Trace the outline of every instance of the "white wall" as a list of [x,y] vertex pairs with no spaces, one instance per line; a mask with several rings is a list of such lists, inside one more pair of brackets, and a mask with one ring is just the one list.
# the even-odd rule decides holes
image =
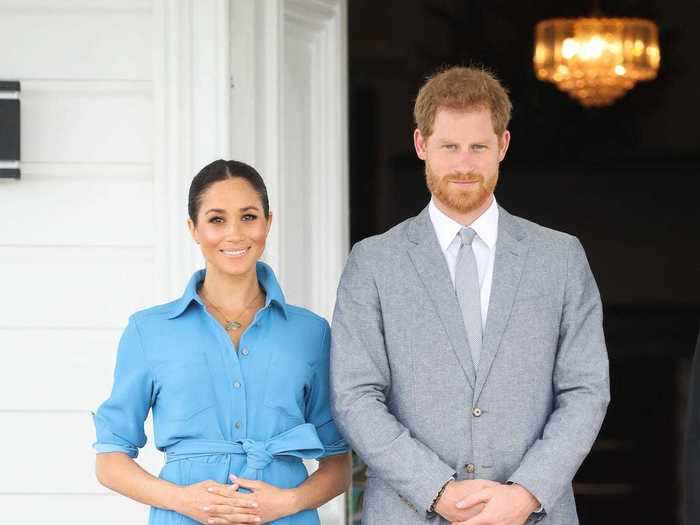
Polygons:
[[[66,522],[87,523],[97,519],[103,524],[145,521],[145,508],[110,494],[95,481],[93,452],[94,430],[89,412],[109,393],[116,343],[128,313],[157,300],[155,253],[153,151],[152,19],[150,2],[118,0],[58,2],[26,0],[0,3],[0,78],[21,81],[22,181],[4,180],[0,186],[0,348],[3,364],[0,368],[0,448],[5,451],[0,486],[0,523]],[[149,468],[157,469],[159,454],[152,448],[141,461]]]
[[[0,180],[0,401],[2,468],[0,476],[0,523],[146,523],[146,508],[105,491],[94,479],[93,428],[90,413],[109,394],[117,340],[131,311],[178,296],[191,272],[202,263],[186,232],[186,191],[194,172],[215,158],[238,158],[254,163],[269,183],[276,224],[266,257],[278,269],[290,300],[329,315],[348,243],[345,132],[345,1],[325,0],[0,0],[0,79],[22,81],[22,180]],[[324,523],[342,523],[342,500],[323,509]],[[148,445],[141,456],[144,466],[156,474],[161,455]],[[296,135],[294,121],[304,126]]]

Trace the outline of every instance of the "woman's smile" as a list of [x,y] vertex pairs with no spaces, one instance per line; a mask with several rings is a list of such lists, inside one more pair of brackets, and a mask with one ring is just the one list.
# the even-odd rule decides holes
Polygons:
[[220,250],[220,253],[227,257],[231,257],[236,258],[241,257],[247,254],[250,249],[250,247],[249,247],[238,250],[225,250],[227,249]]

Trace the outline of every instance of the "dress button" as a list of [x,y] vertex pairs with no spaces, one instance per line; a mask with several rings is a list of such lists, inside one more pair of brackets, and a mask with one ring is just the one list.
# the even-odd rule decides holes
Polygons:
[[476,417],[480,417],[482,413],[481,409],[477,407],[474,407],[472,411],[473,416]]
[[242,385],[238,382],[235,382],[233,385],[235,389],[239,389],[241,386]]
[[465,466],[464,468],[466,472],[471,474],[475,472],[475,465],[471,463],[470,463],[466,465]]
[[247,356],[249,354],[249,350],[247,348],[243,348],[241,351],[242,355]]
[[236,421],[234,425],[236,429],[240,429],[241,425],[241,422],[240,421]]

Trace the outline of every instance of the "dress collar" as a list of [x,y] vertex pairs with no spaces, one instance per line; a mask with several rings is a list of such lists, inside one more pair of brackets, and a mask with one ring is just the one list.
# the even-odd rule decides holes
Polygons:
[[[265,308],[272,304],[278,306],[286,319],[288,314],[286,302],[281,288],[271,267],[259,260],[256,264],[256,272],[258,281],[266,293],[266,299]],[[199,286],[204,279],[206,271],[203,269],[195,272],[190,279],[182,296],[173,303],[168,319],[172,319],[181,315],[193,301],[205,306],[197,291]]]

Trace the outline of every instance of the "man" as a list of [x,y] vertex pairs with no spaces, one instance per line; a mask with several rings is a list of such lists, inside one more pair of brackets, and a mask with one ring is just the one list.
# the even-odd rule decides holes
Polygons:
[[416,101],[414,143],[418,157],[424,161],[431,202],[421,213],[381,235],[365,239],[353,248],[340,283],[332,330],[332,396],[336,423],[368,467],[363,524],[463,523],[469,525],[540,523],[563,525],[578,523],[571,481],[598,434],[609,400],[609,378],[599,293],[579,240],[513,216],[497,205],[493,194],[498,178],[498,168],[508,149],[511,105],[507,93],[493,76],[479,69],[455,67],[436,74],[421,88]]

